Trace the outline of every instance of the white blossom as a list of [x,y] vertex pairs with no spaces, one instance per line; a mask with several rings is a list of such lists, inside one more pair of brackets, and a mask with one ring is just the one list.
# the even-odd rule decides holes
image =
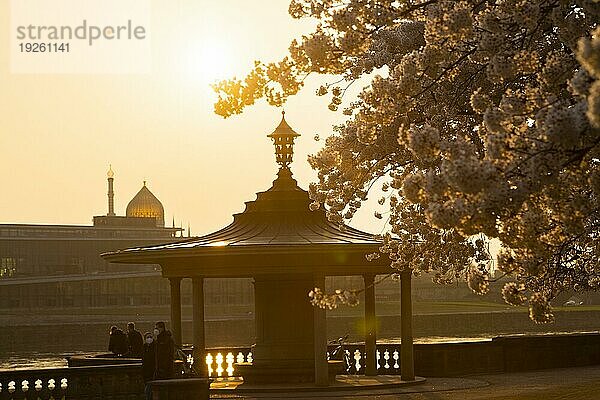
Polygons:
[[489,290],[489,277],[487,273],[481,271],[480,266],[471,266],[467,272],[467,283],[470,289],[475,293],[481,295],[486,294]]
[[[319,152],[309,157],[309,163],[318,173],[318,182],[310,186],[311,210],[323,205],[329,220],[339,225],[353,217],[371,193],[381,187],[389,201],[379,202],[373,218],[387,217],[390,228],[384,235],[380,251],[390,259],[390,272],[431,273],[435,283],[450,283],[463,278],[478,294],[488,291],[491,254],[471,239],[478,234],[499,239],[503,249],[498,258],[498,269],[512,281],[501,291],[507,303],[529,305],[531,318],[539,322],[552,322],[549,302],[564,291],[600,290],[598,229],[600,218],[600,51],[600,6],[591,0],[555,1],[538,0],[385,2],[385,8],[379,0],[293,0],[288,11],[295,18],[313,18],[319,21],[314,31],[291,43],[289,54],[276,63],[258,63],[244,80],[227,80],[214,86],[219,96],[214,110],[225,117],[239,112],[262,97],[276,107],[300,90],[307,75],[322,74],[325,81],[316,94],[331,96],[328,108],[336,112],[342,108],[347,121],[333,129]],[[353,302],[352,294],[342,292],[326,294],[314,290],[315,302],[330,307]],[[343,88],[362,78],[371,82],[347,105]]]
[[516,306],[521,306],[527,301],[527,297],[523,293],[525,290],[525,284],[518,284],[515,282],[510,282],[505,284],[502,290],[502,295],[505,301],[509,304]]
[[542,323],[554,322],[554,316],[551,309],[550,305],[547,299],[543,294],[539,293],[534,293],[529,300],[529,312],[531,319],[537,322]]

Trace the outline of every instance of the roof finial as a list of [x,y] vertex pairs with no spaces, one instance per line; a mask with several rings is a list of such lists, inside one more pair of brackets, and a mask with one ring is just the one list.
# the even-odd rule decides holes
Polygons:
[[109,164],[109,169],[107,173],[107,177],[110,179],[114,178],[114,171],[112,169],[112,164]]
[[143,180],[143,186],[146,186],[146,180]]
[[280,166],[281,169],[289,169],[289,165],[292,161],[293,157],[293,151],[294,139],[299,136],[288,124],[285,120],[285,111],[282,109],[282,119],[280,123],[274,131],[268,137],[272,138],[275,146],[276,161]]

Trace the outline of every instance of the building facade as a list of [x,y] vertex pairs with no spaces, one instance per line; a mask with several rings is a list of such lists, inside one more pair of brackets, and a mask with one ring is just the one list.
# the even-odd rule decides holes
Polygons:
[[164,227],[164,209],[161,203],[148,189],[145,182],[141,189],[128,204],[126,216],[117,216],[114,211],[114,193],[113,189],[114,173],[111,168],[108,173],[108,214],[93,217],[93,226],[64,225],[0,224],[0,280],[11,278],[41,278],[60,275],[66,276],[138,271],[153,271],[153,266],[135,266],[125,269],[121,266],[115,268],[99,257],[101,253],[122,248],[181,240],[183,229],[179,227]]
[[179,241],[184,239],[182,227],[165,227],[164,209],[162,204],[147,187],[146,182],[128,204],[124,216],[116,215],[114,208],[114,173],[110,167],[107,175],[108,193],[108,214],[93,217],[93,225],[76,225],[0,224],[0,309],[35,309],[81,307],[110,307],[120,305],[161,304],[163,297],[168,298],[168,288],[159,279],[160,273],[155,265],[133,265],[127,266],[112,264],[102,259],[99,254],[117,249]]

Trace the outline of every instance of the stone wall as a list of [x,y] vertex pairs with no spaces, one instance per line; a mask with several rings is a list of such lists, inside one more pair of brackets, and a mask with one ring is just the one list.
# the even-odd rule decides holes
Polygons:
[[415,346],[415,372],[421,376],[456,376],[504,372],[517,372],[553,368],[561,368],[594,365],[600,364],[600,334],[593,334],[516,336],[498,337],[490,341],[467,343],[453,343],[419,344]]

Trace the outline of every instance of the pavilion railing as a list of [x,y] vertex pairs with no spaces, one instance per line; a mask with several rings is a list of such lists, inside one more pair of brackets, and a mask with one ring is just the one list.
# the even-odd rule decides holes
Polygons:
[[[207,354],[205,360],[210,377],[215,378],[239,377],[234,365],[243,362],[252,362],[252,353],[250,347],[225,347],[223,348],[217,348],[207,349]],[[400,344],[378,344],[377,349],[377,369],[380,374],[391,375],[400,374]],[[345,369],[346,373],[351,374],[363,374],[365,365],[365,348],[364,344],[346,344],[343,349],[347,356],[338,359],[346,362]],[[333,345],[329,345],[327,354],[328,360],[337,346]],[[192,363],[194,362],[192,357],[188,355],[188,361]]]

